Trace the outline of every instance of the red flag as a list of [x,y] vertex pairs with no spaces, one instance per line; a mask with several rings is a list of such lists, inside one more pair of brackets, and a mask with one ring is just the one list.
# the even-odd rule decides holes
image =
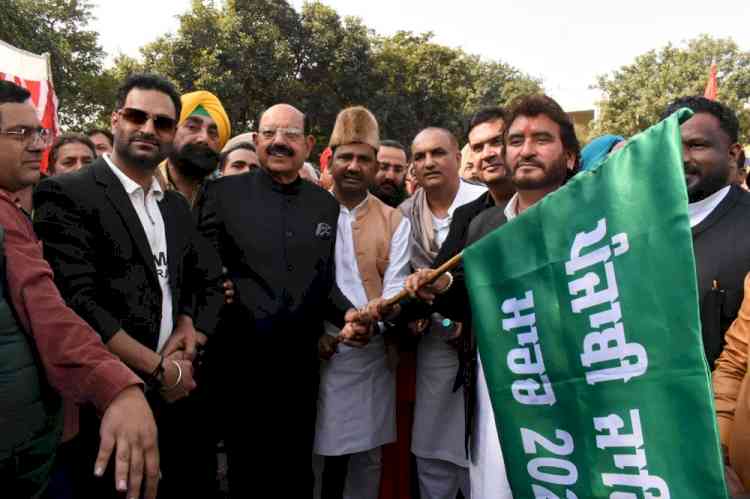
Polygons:
[[[59,127],[57,113],[58,102],[52,82],[49,54],[38,55],[22,50],[0,41],[0,80],[7,80],[25,88],[31,93],[30,103],[34,106],[43,127],[48,128],[55,137],[59,134]],[[43,154],[41,169],[46,172],[47,164],[47,154]]]
[[321,172],[327,172],[330,160],[332,156],[332,149],[328,146],[319,157],[319,161]]
[[715,101],[717,97],[718,90],[717,73],[717,65],[714,63],[711,64],[709,79],[706,85],[704,93],[704,97],[710,100]]

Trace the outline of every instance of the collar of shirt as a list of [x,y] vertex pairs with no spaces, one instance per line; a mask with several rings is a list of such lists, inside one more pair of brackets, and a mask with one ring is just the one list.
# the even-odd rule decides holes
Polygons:
[[688,211],[691,229],[697,225],[710,215],[726,196],[730,190],[731,186],[728,185],[711,195],[702,200],[688,204]]
[[16,199],[16,195],[2,188],[0,188],[0,198],[4,198],[8,201],[15,206],[20,209],[20,207]]
[[[105,153],[103,157],[114,174],[120,181],[127,194],[131,196],[140,189],[143,190],[140,185],[129,177],[118,167],[113,163],[109,154]],[[156,177],[152,176],[152,183],[149,192],[144,194],[152,193],[156,201],[161,201],[163,197],[163,191],[161,186]]]
[[282,194],[295,195],[299,193],[303,181],[299,174],[294,181],[288,184],[283,184],[276,181],[266,169],[266,168],[262,166],[257,169],[259,177],[262,183],[268,186],[273,190]]
[[163,182],[163,186],[165,190],[167,189],[179,192],[173,180],[170,172],[168,166],[168,161],[164,159],[159,165],[157,169]]
[[461,179],[460,178],[459,188],[455,197],[447,212],[448,214],[446,219],[451,220],[456,209],[474,200],[487,191],[487,188],[483,186],[472,184]]
[[507,220],[509,221],[517,216],[518,193],[515,193],[508,202],[504,210],[504,214]]
[[365,205],[368,200],[368,196],[366,196],[363,201],[356,206],[350,210],[342,204],[340,204],[340,213],[347,214],[352,218],[356,218],[358,210]]

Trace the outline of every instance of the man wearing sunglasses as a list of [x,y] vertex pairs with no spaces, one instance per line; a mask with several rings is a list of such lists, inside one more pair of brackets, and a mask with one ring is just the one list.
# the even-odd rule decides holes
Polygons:
[[[165,158],[171,148],[181,104],[178,93],[170,83],[155,75],[132,75],[118,90],[117,109],[111,119],[115,150],[82,170],[43,181],[35,192],[36,228],[44,243],[44,254],[54,269],[56,280],[65,299],[101,336],[107,347],[149,383],[147,394],[158,423],[163,476],[158,497],[209,497],[215,480],[215,454],[196,447],[191,435],[202,431],[200,425],[205,422],[192,416],[189,394],[197,386],[192,374],[197,340],[212,332],[223,300],[220,284],[221,265],[212,247],[197,234],[188,204],[178,193],[163,190],[155,177],[157,165]],[[96,422],[82,414],[81,431],[84,449],[88,450],[87,437],[97,433]],[[80,497],[109,497],[99,483],[87,483]]]
[[0,287],[0,429],[0,475],[4,497],[36,497],[46,485],[60,433],[60,406],[57,393],[77,403],[93,403],[103,416],[101,426],[101,447],[95,466],[93,460],[87,464],[86,474],[101,473],[116,445],[117,458],[115,475],[118,488],[132,497],[140,496],[141,484],[145,483],[145,497],[155,499],[158,480],[159,454],[156,444],[156,428],[152,414],[143,396],[138,377],[106,349],[90,326],[66,306],[52,279],[52,271],[42,255],[41,247],[28,218],[13,202],[14,193],[38,182],[43,151],[52,142],[48,130],[41,128],[34,107],[28,103],[29,92],[8,81],[0,81],[0,273],[3,283]]
[[179,121],[173,142],[173,147],[168,159],[159,165],[160,180],[163,186],[181,193],[193,207],[201,187],[210,174],[219,167],[219,154],[231,135],[231,127],[228,115],[218,98],[212,93],[205,91],[197,91],[182,95],[181,100],[182,108]]

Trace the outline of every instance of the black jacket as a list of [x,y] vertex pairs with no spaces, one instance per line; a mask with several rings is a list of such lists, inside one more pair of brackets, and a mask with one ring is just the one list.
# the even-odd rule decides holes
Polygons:
[[[161,290],[152,253],[140,220],[122,184],[102,158],[80,171],[50,178],[41,182],[34,195],[35,217],[34,229],[44,244],[44,254],[54,271],[56,284],[69,305],[100,334],[105,343],[121,328],[139,342],[152,349],[157,348],[161,318]],[[212,335],[223,300],[221,281],[221,264],[215,251],[196,231],[188,203],[178,194],[167,190],[159,206],[164,221],[167,249],[167,266],[173,303],[173,319],[179,314],[191,315],[197,330]]]
[[[277,183],[262,169],[246,174],[221,178],[208,184],[197,205],[198,229],[216,248],[231,280],[235,283],[237,303],[246,311],[247,323],[240,326],[256,347],[278,348],[282,344],[287,355],[303,350],[317,358],[317,340],[322,333],[324,319],[343,327],[345,311],[352,306],[336,286],[335,279],[334,245],[336,240],[339,205],[331,194],[309,182],[299,179],[288,185]],[[288,337],[291,331],[295,338]]]
[[[448,235],[435,260],[434,267],[436,268],[460,252],[470,243],[468,239],[470,226],[475,218],[486,210],[496,206],[489,190],[475,200],[460,207],[455,210]],[[454,281],[450,289],[445,293],[436,297],[435,302],[435,309],[443,315],[462,322],[468,320],[470,313],[470,307],[465,282],[463,265],[461,264],[455,270],[451,271]]]
[[696,260],[703,340],[706,357],[711,371],[724,346],[724,334],[736,317],[743,298],[743,282],[746,275],[750,270],[750,194],[733,185],[727,195],[708,217],[692,229],[694,251]]

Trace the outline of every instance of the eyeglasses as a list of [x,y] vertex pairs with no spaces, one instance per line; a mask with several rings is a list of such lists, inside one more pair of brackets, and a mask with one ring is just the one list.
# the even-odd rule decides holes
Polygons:
[[277,133],[281,133],[284,138],[289,141],[294,141],[298,140],[302,138],[304,134],[303,130],[299,128],[264,127],[259,129],[259,133],[263,139],[268,140],[274,139]]
[[152,120],[154,128],[157,132],[167,133],[168,132],[174,132],[176,124],[175,119],[166,116],[152,115],[142,110],[133,108],[123,108],[117,111],[123,119],[135,125],[142,126],[150,119]]
[[49,146],[52,142],[53,137],[49,129],[38,127],[31,127],[20,126],[4,131],[0,131],[0,134],[8,136],[20,141],[32,144],[39,141],[43,148]]

